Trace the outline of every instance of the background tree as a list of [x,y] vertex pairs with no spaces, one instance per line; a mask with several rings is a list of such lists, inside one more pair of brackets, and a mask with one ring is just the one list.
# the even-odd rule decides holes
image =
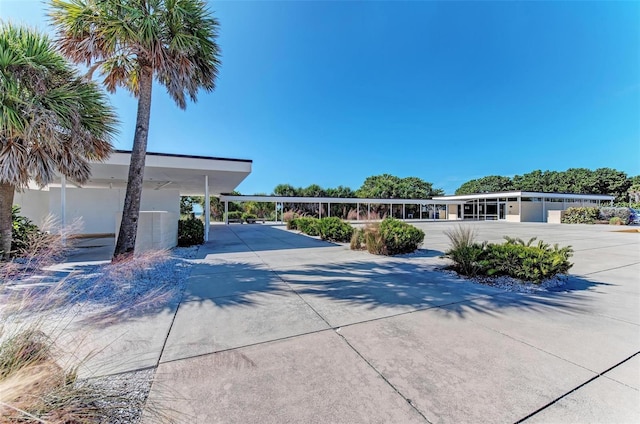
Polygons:
[[402,178],[388,174],[367,177],[363,184],[357,191],[357,196],[363,198],[379,198],[383,199],[394,198],[424,199],[444,194],[443,190],[433,188],[432,184],[416,177],[410,177]]
[[51,17],[56,28],[62,53],[76,63],[82,63],[89,67],[90,73],[97,69],[104,75],[104,84],[111,93],[118,87],[123,87],[131,91],[138,99],[138,111],[122,219],[113,259],[130,256],[134,251],[141,198],[150,116],[152,85],[154,79],[165,87],[172,98],[181,109],[186,108],[186,97],[196,102],[199,89],[214,90],[219,64],[219,49],[215,40],[218,29],[218,21],[206,10],[206,3],[201,0],[107,0],[102,1],[84,0],[51,0]]
[[505,191],[513,190],[514,185],[512,180],[508,177],[493,175],[471,180],[460,186],[455,192],[456,195],[472,194],[477,193],[485,193]]
[[32,30],[2,23],[0,27],[0,253],[6,258],[10,251],[12,227],[11,213],[15,189],[25,188],[31,179],[42,187],[51,182],[58,172],[81,185],[90,177],[90,162],[105,160],[112,151],[111,139],[116,131],[117,119],[104,94],[95,84],[81,79],[77,73],[54,48],[49,38]]
[[279,184],[274,188],[273,193],[274,195],[279,196],[293,197],[301,195],[296,188],[289,184]]

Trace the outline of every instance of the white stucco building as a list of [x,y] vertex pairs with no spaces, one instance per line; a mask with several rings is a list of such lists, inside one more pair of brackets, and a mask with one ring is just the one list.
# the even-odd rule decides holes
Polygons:
[[[252,160],[156,153],[148,152],[146,157],[140,219],[138,229],[136,250],[142,250],[173,247],[177,244],[177,223],[179,218],[180,196],[193,195],[217,195],[231,192],[251,173]],[[90,180],[82,186],[60,176],[45,188],[32,187],[22,192],[15,192],[14,203],[21,207],[21,213],[38,225],[49,213],[58,218],[63,225],[71,223],[79,219],[82,223],[82,234],[98,236],[117,235],[124,202],[130,158],[130,152],[117,150],[105,162],[91,164],[92,175]]]

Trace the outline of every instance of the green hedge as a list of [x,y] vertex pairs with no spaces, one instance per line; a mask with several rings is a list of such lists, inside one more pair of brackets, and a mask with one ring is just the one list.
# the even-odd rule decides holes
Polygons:
[[204,243],[204,225],[202,221],[196,218],[180,219],[178,225],[178,246],[185,247],[195,245],[199,245]]
[[358,250],[364,248],[369,252],[373,254],[386,255],[393,255],[414,252],[424,240],[425,235],[423,231],[411,225],[397,219],[389,217],[378,223],[367,225],[365,228],[356,230],[352,235],[351,240],[351,249]]
[[584,223],[587,224],[594,224],[598,220],[599,216],[599,209],[596,207],[573,207],[567,209],[563,215],[561,223],[576,224]]
[[319,219],[311,217],[300,217],[292,220],[293,222],[292,226],[296,226],[294,228],[308,235],[313,236],[320,236],[319,227]]
[[318,220],[317,227],[320,237],[324,240],[339,242],[349,242],[354,231],[353,227],[338,217],[325,217]]
[[507,241],[502,244],[486,243],[474,243],[455,247],[446,252],[446,256],[454,261],[454,269],[461,274],[469,276],[498,276],[505,275],[525,281],[539,283],[560,274],[566,274],[572,266],[569,260],[573,253],[571,246],[559,248],[557,244],[552,246],[539,241],[537,245],[531,245],[535,238],[525,244],[522,240],[505,237]]

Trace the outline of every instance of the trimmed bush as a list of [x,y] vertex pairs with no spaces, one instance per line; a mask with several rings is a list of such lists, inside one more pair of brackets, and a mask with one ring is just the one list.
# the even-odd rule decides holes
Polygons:
[[319,236],[320,234],[318,225],[319,223],[319,219],[311,217],[300,217],[295,219],[295,225],[298,230],[308,235],[313,236]]
[[319,220],[317,224],[319,233],[322,240],[325,240],[337,242],[349,242],[355,229],[350,225],[337,217],[324,217]]
[[201,220],[192,217],[191,218],[179,220],[178,225],[178,246],[185,247],[196,245],[200,245],[204,243],[204,225]]
[[583,223],[588,224],[594,224],[599,216],[599,209],[596,207],[575,207],[573,208],[568,208],[565,212],[562,219],[562,223],[575,224],[579,224]]
[[628,225],[631,220],[631,209],[627,207],[601,207],[599,211],[599,219],[604,221],[608,221],[611,225],[611,220],[614,218],[618,218],[616,225]]
[[571,246],[560,248],[556,245],[551,246],[541,241],[536,245],[532,245],[534,238],[525,243],[521,240],[504,237],[507,241],[503,244],[487,243],[475,243],[453,247],[445,255],[454,261],[454,269],[461,274],[473,277],[478,275],[489,276],[498,276],[505,275],[525,281],[536,283],[552,278],[560,274],[566,274],[572,266],[569,260],[573,253]]
[[368,224],[364,229],[356,230],[351,240],[351,248],[355,250],[365,248],[369,253],[381,255],[393,255],[405,253],[410,253],[416,250],[423,241],[425,235],[423,231],[411,225],[397,219],[389,217],[378,223]]
[[610,218],[609,223],[611,225],[625,225],[625,224],[622,219],[616,216],[617,217],[614,217]]
[[297,224],[297,219],[293,219],[286,221],[286,228],[289,230],[296,230],[298,229]]
[[228,220],[236,220],[242,222],[243,218],[243,212],[239,211],[229,211],[226,216]]
[[409,224],[394,218],[385,218],[380,224],[380,232],[384,240],[388,255],[393,255],[405,253],[410,253],[416,250],[419,246],[424,241],[425,233],[421,230]]
[[258,219],[257,215],[249,213],[243,213],[241,217],[242,220],[248,223],[251,223]]

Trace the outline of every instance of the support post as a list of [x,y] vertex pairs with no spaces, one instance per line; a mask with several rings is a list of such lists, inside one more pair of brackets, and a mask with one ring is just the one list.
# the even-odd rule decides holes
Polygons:
[[207,242],[209,241],[210,219],[210,203],[209,184],[208,175],[205,175],[205,189],[204,206],[205,224],[204,241]]
[[331,216],[330,213],[330,208],[331,206],[329,201],[328,204],[328,215],[326,216],[330,217]]
[[368,203],[368,211],[367,220],[369,221],[371,220],[370,215],[370,205],[372,204]]
[[224,212],[225,216],[225,224],[228,225],[229,225],[228,210],[228,202],[229,201],[225,200]]
[[359,221],[359,215],[360,215],[359,213],[360,203],[357,203],[357,216],[356,220]]

